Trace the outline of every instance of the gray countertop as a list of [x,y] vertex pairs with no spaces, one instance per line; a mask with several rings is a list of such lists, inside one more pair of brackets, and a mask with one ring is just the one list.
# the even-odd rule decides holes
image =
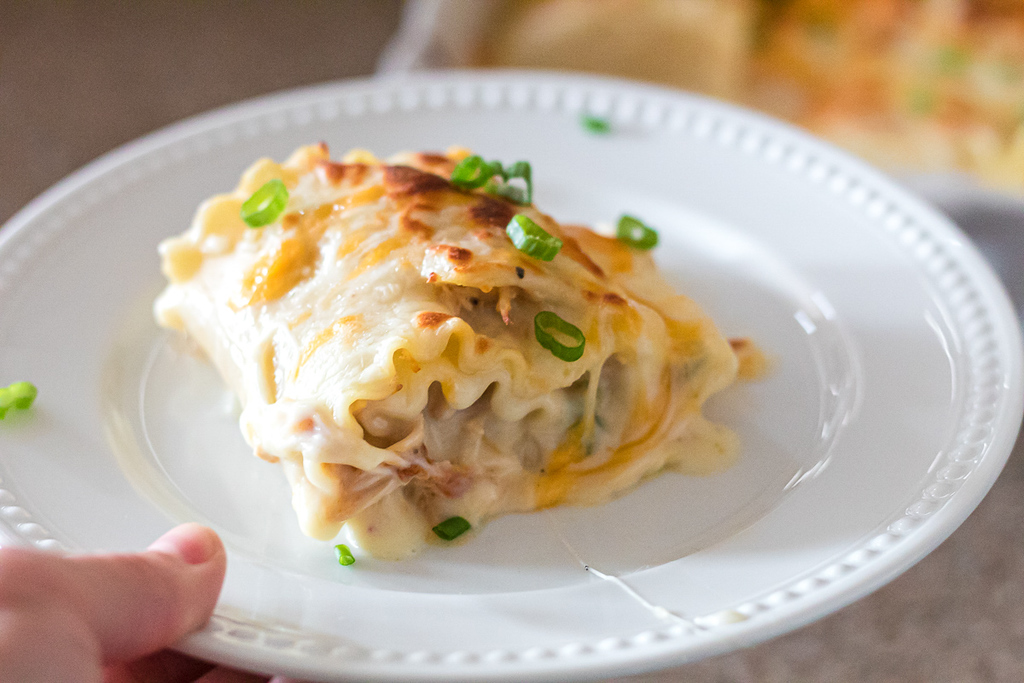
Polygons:
[[[0,0],[0,223],[56,181],[98,155],[161,126],[220,105],[285,88],[371,73],[378,54],[399,21],[400,0],[345,0],[137,2],[106,0]],[[1019,441],[1006,469],[980,507],[955,534],[919,564],[872,595],[820,621],[759,646],[663,672],[621,680],[751,683],[815,681],[943,682],[1024,681],[1024,448]]]

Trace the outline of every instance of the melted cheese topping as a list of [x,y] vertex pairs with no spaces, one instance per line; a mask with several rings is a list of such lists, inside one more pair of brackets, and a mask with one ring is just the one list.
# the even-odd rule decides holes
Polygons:
[[[737,355],[693,302],[670,291],[646,254],[580,227],[562,225],[533,207],[518,207],[490,195],[456,189],[446,180],[463,149],[447,155],[402,154],[386,163],[360,150],[333,164],[324,145],[300,149],[282,166],[265,159],[250,168],[234,192],[203,203],[190,229],[159,247],[170,284],[155,303],[158,322],[193,336],[242,400],[241,431],[259,457],[282,465],[293,489],[293,504],[304,532],[316,538],[331,539],[349,519],[353,532],[370,553],[399,559],[429,540],[431,527],[454,514],[476,525],[497,515],[565,504],[601,503],[667,466],[702,474],[729,465],[736,447],[731,433],[706,421],[699,412],[704,399],[736,378]],[[582,359],[563,362],[537,343],[532,319],[545,309],[581,328],[587,339]],[[240,203],[273,177],[283,180],[290,194],[287,210],[275,224],[249,230],[239,218]],[[533,260],[515,249],[503,230],[515,213],[524,213],[565,244],[552,262]]]

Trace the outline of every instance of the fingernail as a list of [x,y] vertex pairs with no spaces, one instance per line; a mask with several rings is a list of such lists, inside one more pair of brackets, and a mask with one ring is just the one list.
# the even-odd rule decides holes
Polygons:
[[173,555],[179,557],[187,563],[193,565],[203,564],[213,558],[222,548],[221,542],[215,532],[208,528],[194,523],[189,523],[180,525],[169,531],[155,541],[149,546],[149,550]]

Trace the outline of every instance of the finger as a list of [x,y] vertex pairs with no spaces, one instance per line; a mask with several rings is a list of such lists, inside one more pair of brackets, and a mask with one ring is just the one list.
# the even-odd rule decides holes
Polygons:
[[226,569],[226,555],[222,543],[212,530],[195,524],[186,524],[175,528],[153,543],[148,552],[129,555],[92,556],[72,558],[66,566],[62,583],[70,603],[95,634],[104,661],[130,661],[164,648],[205,624],[214,609]]
[[[16,681],[24,683],[45,683],[51,681],[99,681],[98,651],[93,637],[84,624],[57,604],[35,601],[5,601],[9,591],[0,584],[0,681]],[[5,572],[0,572],[0,580],[4,579]]]
[[164,650],[126,664],[118,664],[107,668],[103,683],[192,683],[213,669],[216,665],[169,650]]
[[265,676],[224,668],[218,667],[195,681],[195,683],[267,683],[270,679]]
[[9,680],[99,680],[101,661],[130,660],[162,648],[203,623],[212,611],[223,578],[226,561],[223,547],[213,532],[196,525],[187,525],[174,530],[154,544],[153,551],[136,555],[77,558],[69,559],[18,548],[0,548],[0,679],[21,666],[25,674]]

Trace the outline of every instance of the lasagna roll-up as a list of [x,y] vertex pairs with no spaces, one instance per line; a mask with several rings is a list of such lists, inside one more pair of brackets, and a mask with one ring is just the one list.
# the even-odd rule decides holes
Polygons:
[[[159,246],[169,284],[154,306],[160,325],[183,331],[203,349],[241,400],[240,430],[259,458],[282,465],[293,490],[293,504],[303,532],[318,539],[332,539],[346,522],[362,547],[378,557],[399,558],[421,547],[439,522],[460,516],[475,526],[500,514],[604,501],[666,467],[701,474],[728,466],[735,452],[735,436],[701,416],[701,403],[735,379],[736,353],[694,301],[670,291],[647,252],[579,226],[562,225],[530,205],[517,205],[485,189],[465,190],[449,181],[454,167],[468,153],[454,149],[447,154],[405,153],[382,162],[363,150],[349,153],[341,163],[332,162],[324,144],[298,149],[284,165],[263,159],[246,171],[236,191],[202,203],[189,230]],[[539,260],[516,248],[505,228],[520,214],[563,243],[552,261]],[[284,208],[266,226],[250,228],[240,215],[244,202],[270,185],[281,189]]]

